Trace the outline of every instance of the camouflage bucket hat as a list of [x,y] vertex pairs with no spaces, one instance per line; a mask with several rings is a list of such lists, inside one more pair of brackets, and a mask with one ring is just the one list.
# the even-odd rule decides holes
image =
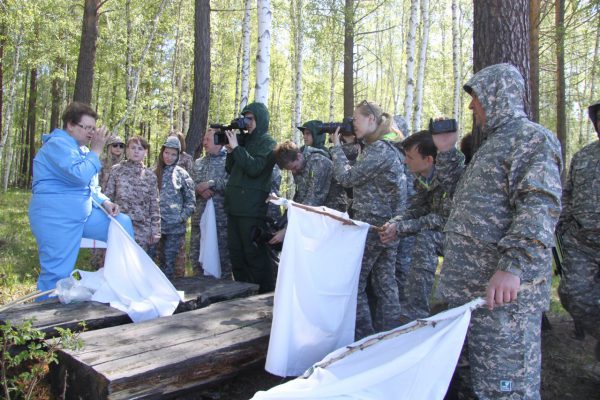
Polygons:
[[122,144],[124,145],[125,143],[121,137],[117,136],[110,136],[106,143],[106,146],[109,146],[115,144]]
[[178,150],[179,152],[181,149],[181,145],[179,139],[175,136],[170,136],[169,138],[168,136],[163,145],[163,147],[168,148],[173,148]]

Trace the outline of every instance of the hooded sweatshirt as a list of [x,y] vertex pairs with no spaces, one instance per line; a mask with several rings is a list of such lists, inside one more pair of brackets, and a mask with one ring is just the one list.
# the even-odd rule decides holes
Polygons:
[[[560,234],[569,231],[580,239],[590,243],[596,247],[600,246],[597,240],[600,230],[600,210],[598,206],[600,199],[600,140],[596,140],[577,152],[572,158],[568,176],[563,189],[563,207],[557,230]],[[590,119],[596,131],[599,135],[596,113],[600,106],[600,101],[588,107]]]
[[[307,122],[303,125],[297,128],[303,132],[304,129],[308,129],[310,131],[313,141],[312,145],[310,146],[315,148],[320,149],[327,151],[326,146],[325,148],[326,133],[319,132],[319,128],[323,121],[316,120],[312,120]],[[307,146],[303,146],[303,148]]]
[[[548,277],[549,266],[532,262],[532,254],[539,254],[540,247],[548,251],[554,242],[554,229],[560,213],[561,180],[560,173],[562,164],[560,144],[553,133],[528,119],[524,111],[525,86],[523,78],[515,67],[509,64],[497,64],[483,69],[474,75],[465,86],[466,91],[477,97],[484,109],[486,118],[485,124],[482,128],[485,140],[466,168],[457,185],[453,201],[453,207],[444,230],[488,243],[499,251],[499,264],[481,263],[481,269],[471,283],[479,288],[484,286],[496,270],[503,270],[520,277],[522,281],[530,282],[542,277]],[[446,163],[449,152],[439,153],[436,161],[438,170]]]
[[225,169],[230,175],[225,191],[225,209],[228,214],[236,216],[255,217],[265,217],[267,210],[266,200],[271,188],[271,176],[275,161],[272,153],[276,143],[268,133],[269,123],[269,114],[265,104],[254,102],[245,107],[240,114],[251,113],[255,116],[256,127],[253,131],[246,134],[244,146],[238,146],[227,156]]

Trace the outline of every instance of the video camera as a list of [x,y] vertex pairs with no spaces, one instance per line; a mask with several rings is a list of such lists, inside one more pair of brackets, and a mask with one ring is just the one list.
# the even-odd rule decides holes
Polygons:
[[229,143],[228,139],[225,132],[229,130],[239,130],[240,134],[236,134],[239,146],[244,144],[244,139],[243,132],[248,130],[248,120],[244,117],[238,117],[240,118],[233,119],[229,125],[217,124],[210,124],[210,128],[220,130],[214,136],[214,144],[219,145],[225,145]]
[[432,135],[451,132],[456,132],[458,129],[458,125],[456,119],[443,119],[434,121],[433,119],[430,119],[429,126],[429,131]]
[[[267,216],[266,221],[265,228],[258,226],[252,226],[251,229],[251,234],[250,234],[252,242],[256,245],[260,243],[267,243],[277,232],[285,227],[287,223],[287,213],[279,217],[275,218]],[[282,243],[279,243],[275,245],[268,245],[277,251],[282,251]]]
[[348,117],[344,118],[342,122],[337,122],[321,123],[318,128],[320,133],[334,133],[339,126],[341,135],[347,135],[354,134],[353,125],[353,118]]

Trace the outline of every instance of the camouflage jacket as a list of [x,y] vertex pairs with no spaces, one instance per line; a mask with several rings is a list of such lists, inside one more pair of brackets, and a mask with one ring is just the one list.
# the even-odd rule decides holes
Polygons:
[[464,156],[457,150],[453,150],[450,160],[447,164],[451,167],[444,180],[438,179],[437,169],[434,169],[431,179],[427,180],[421,177],[415,178],[414,183],[415,193],[410,200],[410,205],[406,211],[393,219],[392,221],[397,223],[399,233],[414,234],[424,230],[429,230],[442,231],[450,213],[452,206],[452,199],[456,185],[462,173],[464,162]]
[[[330,208],[345,212],[349,208],[351,197],[348,193],[349,191],[351,195],[351,188],[347,189],[340,185],[336,179],[333,176],[332,178],[328,195],[325,205]],[[345,143],[341,145],[341,147],[348,161],[350,166],[354,165],[360,152],[360,146],[355,144]],[[331,155],[331,147],[329,150]]]
[[304,160],[304,165],[301,171],[293,175],[296,186],[296,192],[293,200],[302,204],[313,206],[321,206],[325,205],[331,182],[333,172],[332,169],[332,162],[325,151],[308,146],[305,146],[302,152]]
[[188,174],[191,174],[193,169],[194,161],[192,156],[185,152],[180,152],[178,160],[177,165],[185,169]]
[[134,221],[141,222],[146,220],[149,224],[152,236],[157,236],[161,233],[159,199],[157,177],[153,171],[143,166],[143,164],[125,160],[112,167],[108,180],[105,192],[121,209],[122,212],[126,214]]
[[[207,182],[211,179],[214,183],[212,189],[214,193],[212,198],[215,203],[224,203],[224,193],[228,178],[227,172],[225,170],[226,152],[224,149],[217,155],[207,154],[195,161],[192,171],[192,178],[195,186],[202,182]],[[197,194],[196,199],[196,208],[203,212],[207,200]]]
[[[453,207],[444,230],[487,242],[498,249],[499,257],[498,265],[489,268],[506,271],[518,276],[524,281],[532,281],[546,275],[549,269],[547,265],[531,265],[529,255],[543,249],[548,249],[554,244],[554,229],[560,213],[561,180],[560,173],[562,164],[560,144],[554,134],[543,127],[528,120],[523,108],[524,81],[516,68],[508,64],[499,64],[483,69],[473,76],[466,86],[480,101],[485,111],[485,125],[482,129],[487,138],[468,164],[457,185],[453,200]],[[437,154],[436,165],[441,176],[452,156],[446,152]],[[494,271],[479,271],[483,276]]]
[[343,187],[353,187],[353,197],[352,208],[356,213],[357,218],[374,225],[379,226],[400,213],[406,208],[407,184],[403,166],[397,149],[387,141],[378,140],[370,144],[366,145],[363,151],[358,157],[355,164],[351,166],[341,146],[336,146],[331,149],[333,159],[334,173],[335,178]]
[[600,141],[597,140],[583,148],[574,155],[572,159],[567,179],[563,188],[562,201],[563,206],[557,229],[560,234],[572,229],[586,235],[600,233]]
[[124,160],[124,155],[117,157],[113,155],[105,154],[100,160],[102,168],[99,174],[99,184],[103,191],[107,184],[110,173],[113,166]]
[[178,234],[185,233],[186,229],[186,220],[193,214],[195,207],[195,193],[194,182],[186,171],[182,167],[172,165],[164,167],[160,195],[161,232],[164,234]]

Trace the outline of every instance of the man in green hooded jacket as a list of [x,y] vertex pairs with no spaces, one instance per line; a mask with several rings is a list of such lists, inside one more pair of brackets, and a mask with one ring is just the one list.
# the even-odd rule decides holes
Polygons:
[[245,119],[248,127],[243,146],[239,145],[236,135],[230,131],[226,132],[229,143],[225,147],[228,153],[225,168],[230,175],[225,191],[224,205],[228,216],[228,243],[233,273],[235,280],[260,284],[259,293],[269,292],[274,289],[273,276],[265,242],[260,240],[252,241],[252,234],[258,230],[266,231],[265,219],[267,212],[266,200],[271,187],[271,176],[275,162],[272,152],[276,144],[268,133],[269,121],[269,112],[264,104],[255,102],[246,106],[241,113]]
[[308,146],[326,151],[328,151],[325,145],[326,137],[326,132],[320,132],[320,126],[322,125],[322,121],[316,120],[310,120],[297,128],[302,132],[303,136],[304,146],[302,146],[301,151],[302,151]]

